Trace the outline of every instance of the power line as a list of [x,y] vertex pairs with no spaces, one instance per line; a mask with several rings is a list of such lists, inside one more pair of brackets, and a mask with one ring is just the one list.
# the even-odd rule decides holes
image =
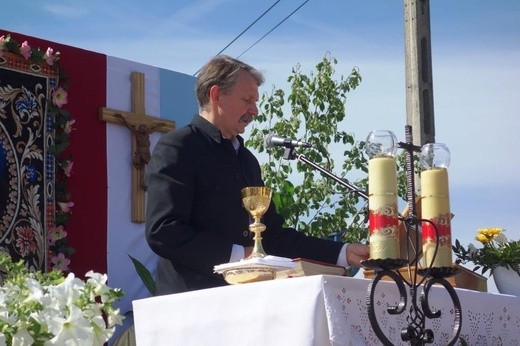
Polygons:
[[266,14],[275,6],[282,0],[277,0],[274,4],[265,11],[253,22],[237,36],[216,55],[218,55],[220,54],[226,49],[233,43],[248,30],[259,20]]
[[[264,16],[282,0],[278,0],[265,11],[255,20],[238,35],[229,43],[222,49],[215,55],[217,55],[221,54],[224,51],[239,38],[246,32],[257,22]],[[195,72],[193,76],[197,75],[197,74],[200,70],[200,69]]]
[[239,58],[253,47],[267,36],[285,21],[295,13],[309,1],[310,0],[307,0],[304,2],[297,8],[287,16],[269,31],[265,34],[259,39],[239,55],[235,58]]

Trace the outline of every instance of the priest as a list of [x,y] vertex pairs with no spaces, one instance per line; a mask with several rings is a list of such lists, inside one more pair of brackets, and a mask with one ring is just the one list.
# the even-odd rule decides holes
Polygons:
[[[217,56],[206,63],[199,73],[196,82],[196,94],[199,105],[199,112],[188,126],[177,129],[161,137],[153,151],[147,173],[148,197],[146,215],[146,238],[151,249],[162,258],[158,271],[159,277],[166,272],[168,287],[159,285],[159,293],[172,293],[227,285],[222,276],[213,272],[215,265],[238,261],[248,256],[253,251],[253,239],[248,227],[251,221],[242,204],[241,190],[248,186],[264,186],[258,161],[244,145],[242,134],[258,113],[259,87],[264,81],[263,75],[250,65],[227,56]],[[283,228],[284,220],[272,203],[262,219],[267,228],[262,234],[262,244],[265,252],[271,255],[293,258],[300,257],[345,266],[357,266],[370,255],[368,246],[363,244],[346,244],[308,236],[292,228]]]

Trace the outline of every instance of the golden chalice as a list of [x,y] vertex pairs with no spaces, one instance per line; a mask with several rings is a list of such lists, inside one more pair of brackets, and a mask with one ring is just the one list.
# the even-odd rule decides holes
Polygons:
[[243,204],[248,213],[253,217],[254,221],[249,227],[250,231],[254,233],[254,247],[252,253],[248,258],[253,258],[264,257],[266,254],[262,246],[262,239],[261,234],[266,228],[266,226],[260,222],[261,218],[265,213],[270,205],[272,193],[272,189],[267,187],[246,187],[241,190]]

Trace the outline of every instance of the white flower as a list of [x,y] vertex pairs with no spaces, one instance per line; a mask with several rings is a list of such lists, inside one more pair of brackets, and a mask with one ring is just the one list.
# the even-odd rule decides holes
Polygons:
[[3,322],[4,323],[8,325],[11,325],[15,323],[15,320],[6,307],[2,305],[2,307],[0,307],[0,326]]
[[504,233],[499,233],[493,240],[501,246],[505,245],[508,241],[506,235],[505,237]]
[[28,329],[22,328],[24,329],[18,329],[15,335],[13,336],[12,343],[13,346],[29,346],[33,345],[34,341],[34,340],[31,336],[27,330]]
[[116,309],[114,310],[110,310],[109,309],[107,318],[108,324],[108,326],[111,327],[117,325],[122,325],[124,317],[120,314],[120,309]]
[[27,302],[34,301],[41,301],[42,298],[43,300],[44,295],[43,290],[40,284],[37,280],[31,278],[27,278],[25,281],[25,285],[26,285],[28,290],[28,294],[26,300]]
[[49,286],[49,292],[55,299],[53,303],[55,303],[54,308],[61,309],[72,306],[79,298],[81,293],[84,288],[84,282],[79,279],[75,278],[74,273],[69,273],[65,280],[61,283],[55,286]]
[[56,336],[47,342],[50,345],[92,345],[93,337],[89,320],[84,317],[81,309],[74,305],[70,307],[70,314],[66,318],[60,317],[52,321],[49,325],[49,330]]
[[479,250],[471,243],[468,246],[468,251],[470,255],[472,255],[477,251]]
[[108,278],[106,274],[104,274],[96,273],[91,270],[85,274],[85,276],[91,278],[87,280],[88,283],[92,284],[97,287],[97,286],[101,286],[106,284]]
[[35,343],[49,345],[101,346],[110,339],[115,330],[114,324],[122,324],[123,316],[119,315],[119,310],[115,310],[112,305],[124,295],[120,289],[112,289],[106,285],[107,275],[89,272],[87,282],[75,277],[72,273],[64,277],[61,272],[55,271],[48,273],[30,273],[22,262],[13,263],[8,255],[0,253],[0,267],[5,274],[3,283],[0,287],[0,345],[19,346],[31,345]]
[[106,328],[104,319],[100,316],[96,316],[92,319],[92,323],[91,325],[93,329],[93,345],[103,345],[104,342],[109,339],[112,334],[113,336],[113,334],[115,330],[114,328]]
[[106,283],[108,279],[106,274],[95,273],[92,271],[90,271],[85,274],[86,277],[90,277],[87,279],[87,283],[92,285],[94,289],[94,293],[101,296],[102,300],[102,302],[105,302],[106,298],[106,296],[109,292],[110,291],[108,286],[106,286]]

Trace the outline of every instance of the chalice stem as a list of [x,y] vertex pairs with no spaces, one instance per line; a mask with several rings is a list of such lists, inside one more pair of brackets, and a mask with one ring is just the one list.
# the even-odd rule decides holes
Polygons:
[[266,254],[263,248],[262,243],[262,239],[261,234],[266,228],[266,226],[259,222],[255,220],[255,222],[249,226],[250,230],[254,233],[254,245],[253,250],[249,258],[262,257],[266,256]]

